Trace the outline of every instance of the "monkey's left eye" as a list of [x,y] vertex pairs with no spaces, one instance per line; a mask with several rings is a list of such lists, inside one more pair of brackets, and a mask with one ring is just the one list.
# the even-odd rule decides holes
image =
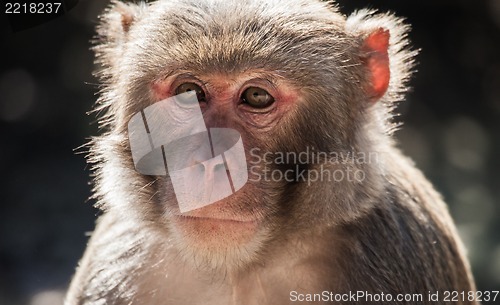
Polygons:
[[243,92],[242,97],[241,96],[243,102],[255,108],[265,108],[271,105],[274,101],[274,97],[270,95],[267,91],[261,88],[255,87],[249,87]]
[[194,83],[183,83],[175,89],[175,93],[176,95],[192,91],[195,91],[197,96],[198,101],[201,102],[205,101],[205,93],[202,88],[198,85]]

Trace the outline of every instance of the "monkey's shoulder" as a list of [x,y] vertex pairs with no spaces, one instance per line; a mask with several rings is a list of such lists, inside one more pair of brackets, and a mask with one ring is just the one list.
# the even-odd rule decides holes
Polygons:
[[464,250],[447,209],[441,197],[419,170],[413,167],[410,163],[406,163],[396,174],[390,177],[384,196],[374,203],[374,207],[358,219],[340,226],[339,230],[342,237],[339,257],[350,258],[339,262],[346,277],[346,283],[351,283],[344,289],[391,293],[428,293],[428,291],[470,291],[474,289],[468,280],[468,265],[464,254]]

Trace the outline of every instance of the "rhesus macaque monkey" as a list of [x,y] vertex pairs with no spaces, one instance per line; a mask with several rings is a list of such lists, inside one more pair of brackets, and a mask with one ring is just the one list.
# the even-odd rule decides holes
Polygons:
[[[444,202],[423,175],[396,147],[392,137],[391,111],[406,90],[416,51],[409,50],[407,36],[408,26],[393,15],[361,10],[347,17],[340,13],[334,3],[315,0],[166,0],[148,3],[128,4],[114,1],[102,17],[96,50],[100,78],[103,84],[98,110],[103,113],[102,124],[108,131],[92,141],[90,160],[95,166],[95,190],[99,208],[103,211],[67,294],[66,304],[163,304],[295,304],[315,298],[316,303],[353,304],[479,304],[466,296],[476,290],[463,247]],[[194,90],[207,128],[231,128],[241,135],[249,171],[247,183],[232,195],[201,208],[181,213],[169,175],[143,175],[134,168],[127,126],[133,115],[158,102]],[[458,301],[447,300],[444,294],[451,291],[466,292]],[[373,296],[356,299],[345,296],[362,292]],[[413,294],[413,298],[396,299],[402,294]],[[438,298],[430,298],[428,294],[438,292]]]

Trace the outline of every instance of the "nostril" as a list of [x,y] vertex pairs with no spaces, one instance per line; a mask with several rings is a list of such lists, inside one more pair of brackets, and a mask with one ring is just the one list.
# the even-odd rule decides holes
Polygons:
[[214,171],[225,170],[226,170],[224,163],[219,163],[214,166]]

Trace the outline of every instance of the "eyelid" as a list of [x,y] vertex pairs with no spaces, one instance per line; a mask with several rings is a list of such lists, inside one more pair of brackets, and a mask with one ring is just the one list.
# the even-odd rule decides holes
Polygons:
[[171,87],[174,92],[180,85],[187,83],[193,83],[200,86],[205,93],[206,94],[208,93],[206,87],[207,82],[201,80],[192,74],[184,73],[185,74],[177,75],[175,78],[171,83],[170,87]]
[[243,100],[243,95],[246,90],[251,87],[256,87],[264,90],[276,101],[278,94],[277,95],[278,90],[276,84],[274,83],[270,80],[266,78],[262,78],[261,77],[257,78],[254,78],[247,81],[241,86],[238,92],[238,96],[240,100]]
[[[271,77],[257,77],[246,81],[243,87],[252,87],[252,86],[261,88],[267,91],[270,91],[266,88],[270,88],[273,90],[277,90],[277,86],[274,77],[269,76]],[[261,86],[264,85],[263,87]]]
[[172,83],[178,82],[184,80],[193,80],[199,83],[204,84],[204,82],[199,79],[199,78],[194,75],[190,73],[181,73],[183,74],[176,75],[175,78]]

